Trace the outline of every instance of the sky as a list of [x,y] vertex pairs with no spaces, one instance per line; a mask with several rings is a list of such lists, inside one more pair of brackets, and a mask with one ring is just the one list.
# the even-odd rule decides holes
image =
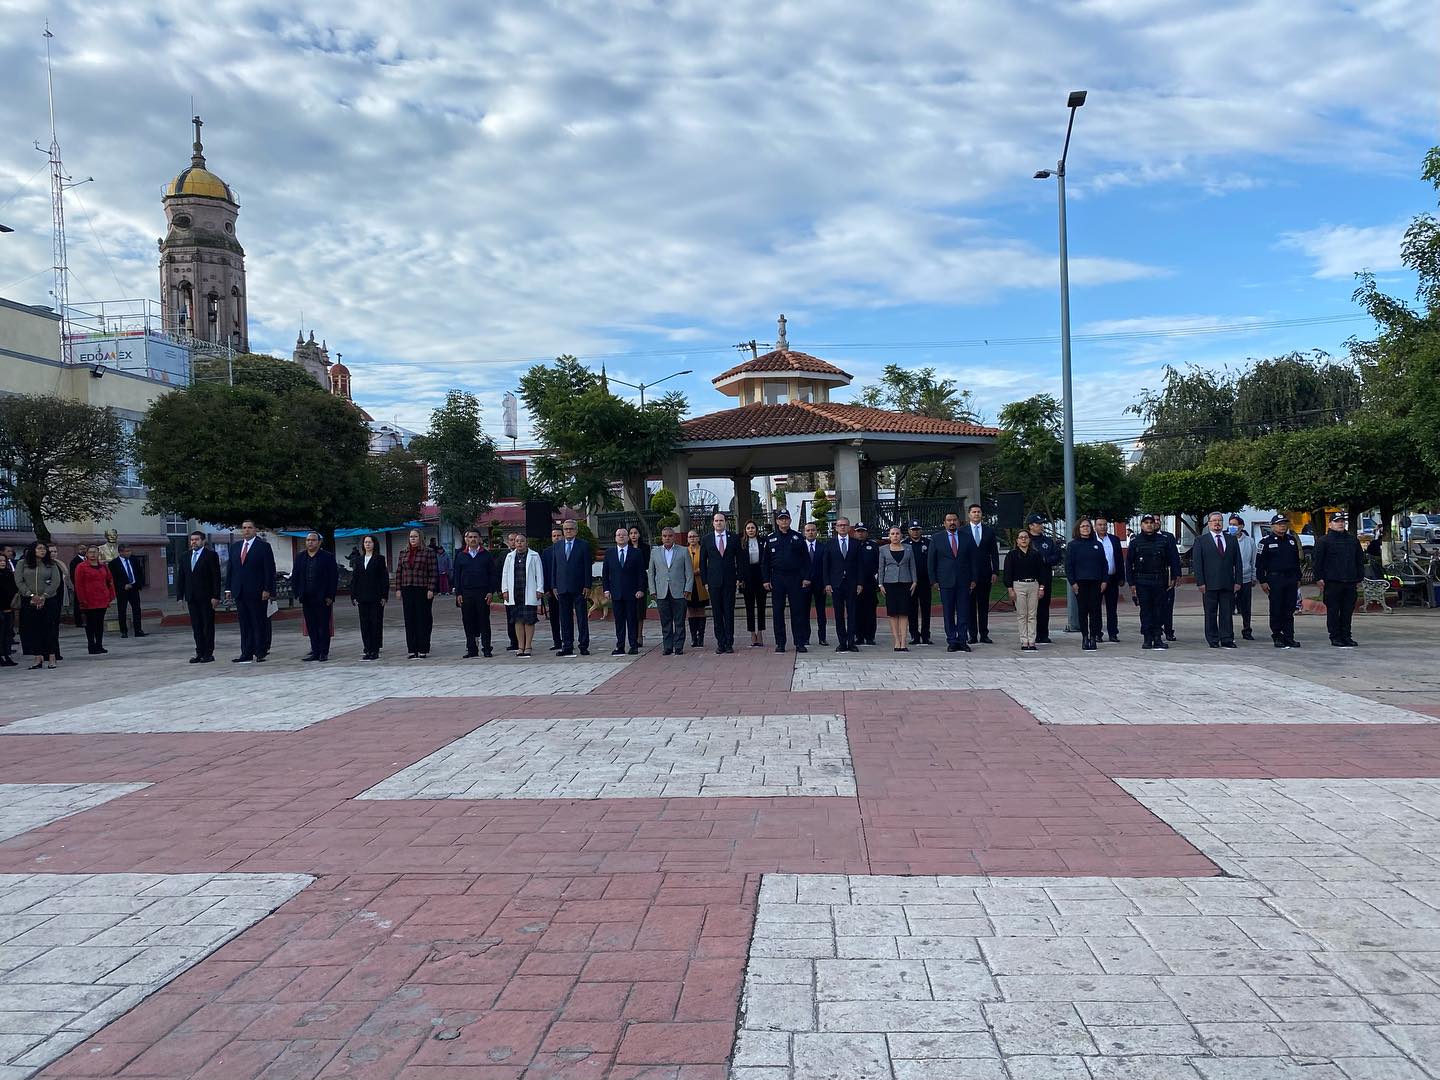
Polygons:
[[1436,201],[1417,175],[1425,149],[1439,141],[1440,27],[1431,5],[1405,0],[1194,2],[1190,0],[905,0],[887,5],[804,0],[427,3],[214,0],[203,7],[166,0],[0,0],[0,223],[0,297],[50,304],[49,178],[34,142],[48,143],[43,25],[51,21],[58,132],[70,175],[96,178],[67,195],[72,302],[157,295],[162,186],[189,163],[192,108],[204,117],[205,155],[241,201],[237,235],[247,250],[251,348],[287,355],[303,322],[353,369],[353,396],[375,416],[422,430],[449,388],[475,391],[497,436],[502,398],[529,365],[567,352],[634,384],[690,369],[664,386],[687,392],[692,416],[733,405],[708,381],[738,360],[736,341],[774,342],[778,313],[788,316],[789,343],[852,372],[854,393],[890,363],[934,369],[970,391],[991,421],[1006,402],[1060,389],[1056,181],[1031,179],[1060,156],[1070,89],[1086,89],[1067,163],[1076,425],[1080,439],[1122,438],[1140,429],[1124,409],[1171,364],[1232,365],[1297,349],[1343,352],[1345,339],[1370,329],[1351,300],[1356,270],[1371,269],[1392,292],[1414,290],[1398,259],[1404,224]]

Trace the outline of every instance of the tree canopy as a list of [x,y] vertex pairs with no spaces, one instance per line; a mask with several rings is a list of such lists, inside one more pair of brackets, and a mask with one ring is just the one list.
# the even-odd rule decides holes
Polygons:
[[148,490],[148,507],[151,513],[177,512],[199,520],[237,528],[247,517],[269,526],[309,525],[331,538],[335,527],[364,520],[370,510],[371,479],[367,476],[369,431],[357,407],[342,398],[323,393],[278,395],[255,387],[197,384],[156,400],[135,434],[141,482]]
[[50,395],[0,395],[0,496],[0,500],[24,509],[39,540],[50,543],[49,522],[108,517],[120,503],[119,485],[131,446],[114,411]]
[[1203,517],[1214,510],[1226,513],[1237,511],[1248,502],[1251,496],[1244,476],[1232,470],[1213,468],[1201,468],[1151,473],[1143,479],[1142,502],[1146,510],[1164,514],[1175,514],[1183,519],[1197,536],[1201,532]]
[[577,358],[565,354],[549,365],[535,365],[520,379],[520,392],[545,452],[532,464],[531,486],[557,502],[600,510],[607,505],[611,483],[620,481],[634,507],[645,506],[644,479],[671,458],[680,444],[679,422],[688,407],[684,395],[674,391],[641,407],[612,395],[600,376],[583,367]]
[[230,384],[233,379],[233,386],[260,390],[280,396],[292,393],[329,393],[329,389],[322,386],[299,364],[264,354],[242,353],[234,355],[228,363],[224,359],[204,357],[195,361],[193,373],[195,383],[218,384]]
[[[936,368],[907,369],[895,364],[886,364],[878,383],[861,387],[856,399],[858,404],[937,419],[979,423],[980,417],[974,406],[971,391],[961,389],[954,379],[936,379]],[[883,472],[882,483],[896,491],[898,497],[913,499],[932,498],[954,489],[953,465],[948,461],[933,461],[889,467]]]
[[480,405],[475,395],[466,391],[450,390],[443,406],[433,411],[428,432],[411,440],[411,451],[428,464],[432,497],[446,520],[462,530],[475,524],[479,516],[489,510],[500,491],[504,478],[504,471],[493,439],[482,430]]

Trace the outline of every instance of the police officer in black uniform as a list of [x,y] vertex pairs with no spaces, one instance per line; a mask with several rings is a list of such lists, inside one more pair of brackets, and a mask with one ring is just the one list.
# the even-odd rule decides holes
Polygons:
[[797,653],[807,653],[808,617],[805,595],[809,587],[809,551],[805,540],[791,529],[791,515],[787,509],[781,508],[775,514],[776,531],[765,540],[765,562],[768,573],[765,588],[772,596],[772,624],[776,642],[775,652],[782,653],[786,651],[785,610],[788,603],[791,627]]
[[1142,516],[1140,533],[1131,537],[1126,555],[1125,575],[1138,606],[1143,640],[1142,650],[1169,649],[1163,637],[1165,601],[1181,568],[1177,550],[1166,535],[1160,533],[1158,520],[1152,513]]
[[1348,648],[1357,647],[1351,629],[1359,582],[1363,581],[1365,558],[1364,551],[1356,538],[1348,532],[1348,514],[1338,513],[1331,517],[1324,535],[1317,539],[1313,554],[1314,580],[1321,589],[1327,613],[1327,627],[1332,646]]
[[1052,594],[1053,570],[1063,556],[1063,548],[1044,532],[1045,518],[1038,514],[1032,514],[1027,518],[1026,527],[1031,536],[1031,548],[1040,554],[1045,565],[1045,575],[1038,580],[1044,591],[1036,613],[1036,644],[1052,644],[1048,632],[1050,609],[1049,602]]
[[909,645],[931,645],[931,604],[932,586],[928,574],[930,538],[924,536],[921,521],[911,520],[908,526],[908,535],[905,541],[912,549],[916,575],[916,588],[908,619]]
[[864,523],[857,523],[854,527],[854,532],[861,545],[861,558],[862,578],[857,599],[857,610],[854,640],[857,644],[874,645],[877,628],[877,609],[879,554],[879,545],[868,538],[868,529]]
[[1275,648],[1288,649],[1301,647],[1294,637],[1294,621],[1301,571],[1301,549],[1297,538],[1289,532],[1289,521],[1285,515],[1276,513],[1271,520],[1271,533],[1262,538],[1257,545],[1255,579],[1269,598],[1269,623]]
[[[1167,642],[1176,642],[1174,626],[1175,581],[1173,579],[1164,599],[1164,616],[1163,621],[1164,637]],[[1176,551],[1178,559],[1178,541],[1175,535],[1170,533],[1164,528],[1163,524],[1159,524],[1157,534],[1166,539]]]

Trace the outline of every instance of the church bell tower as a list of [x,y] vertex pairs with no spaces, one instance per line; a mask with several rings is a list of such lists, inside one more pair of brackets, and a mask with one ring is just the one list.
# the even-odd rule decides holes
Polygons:
[[165,189],[163,200],[168,232],[159,242],[162,317],[167,331],[230,347],[237,351],[248,351],[248,306],[243,249],[234,233],[239,205],[230,187],[206,167],[201,138],[202,119],[198,115],[192,119],[195,131],[191,162]]

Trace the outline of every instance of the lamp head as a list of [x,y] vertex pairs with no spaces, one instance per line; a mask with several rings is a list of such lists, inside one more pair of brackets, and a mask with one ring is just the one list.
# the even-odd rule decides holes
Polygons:
[[1083,106],[1086,100],[1087,95],[1087,91],[1083,90],[1077,90],[1070,93],[1067,100],[1067,107],[1073,109]]
[[1033,178],[1039,180],[1048,179],[1053,175],[1051,170],[1039,170],[1034,174]]

